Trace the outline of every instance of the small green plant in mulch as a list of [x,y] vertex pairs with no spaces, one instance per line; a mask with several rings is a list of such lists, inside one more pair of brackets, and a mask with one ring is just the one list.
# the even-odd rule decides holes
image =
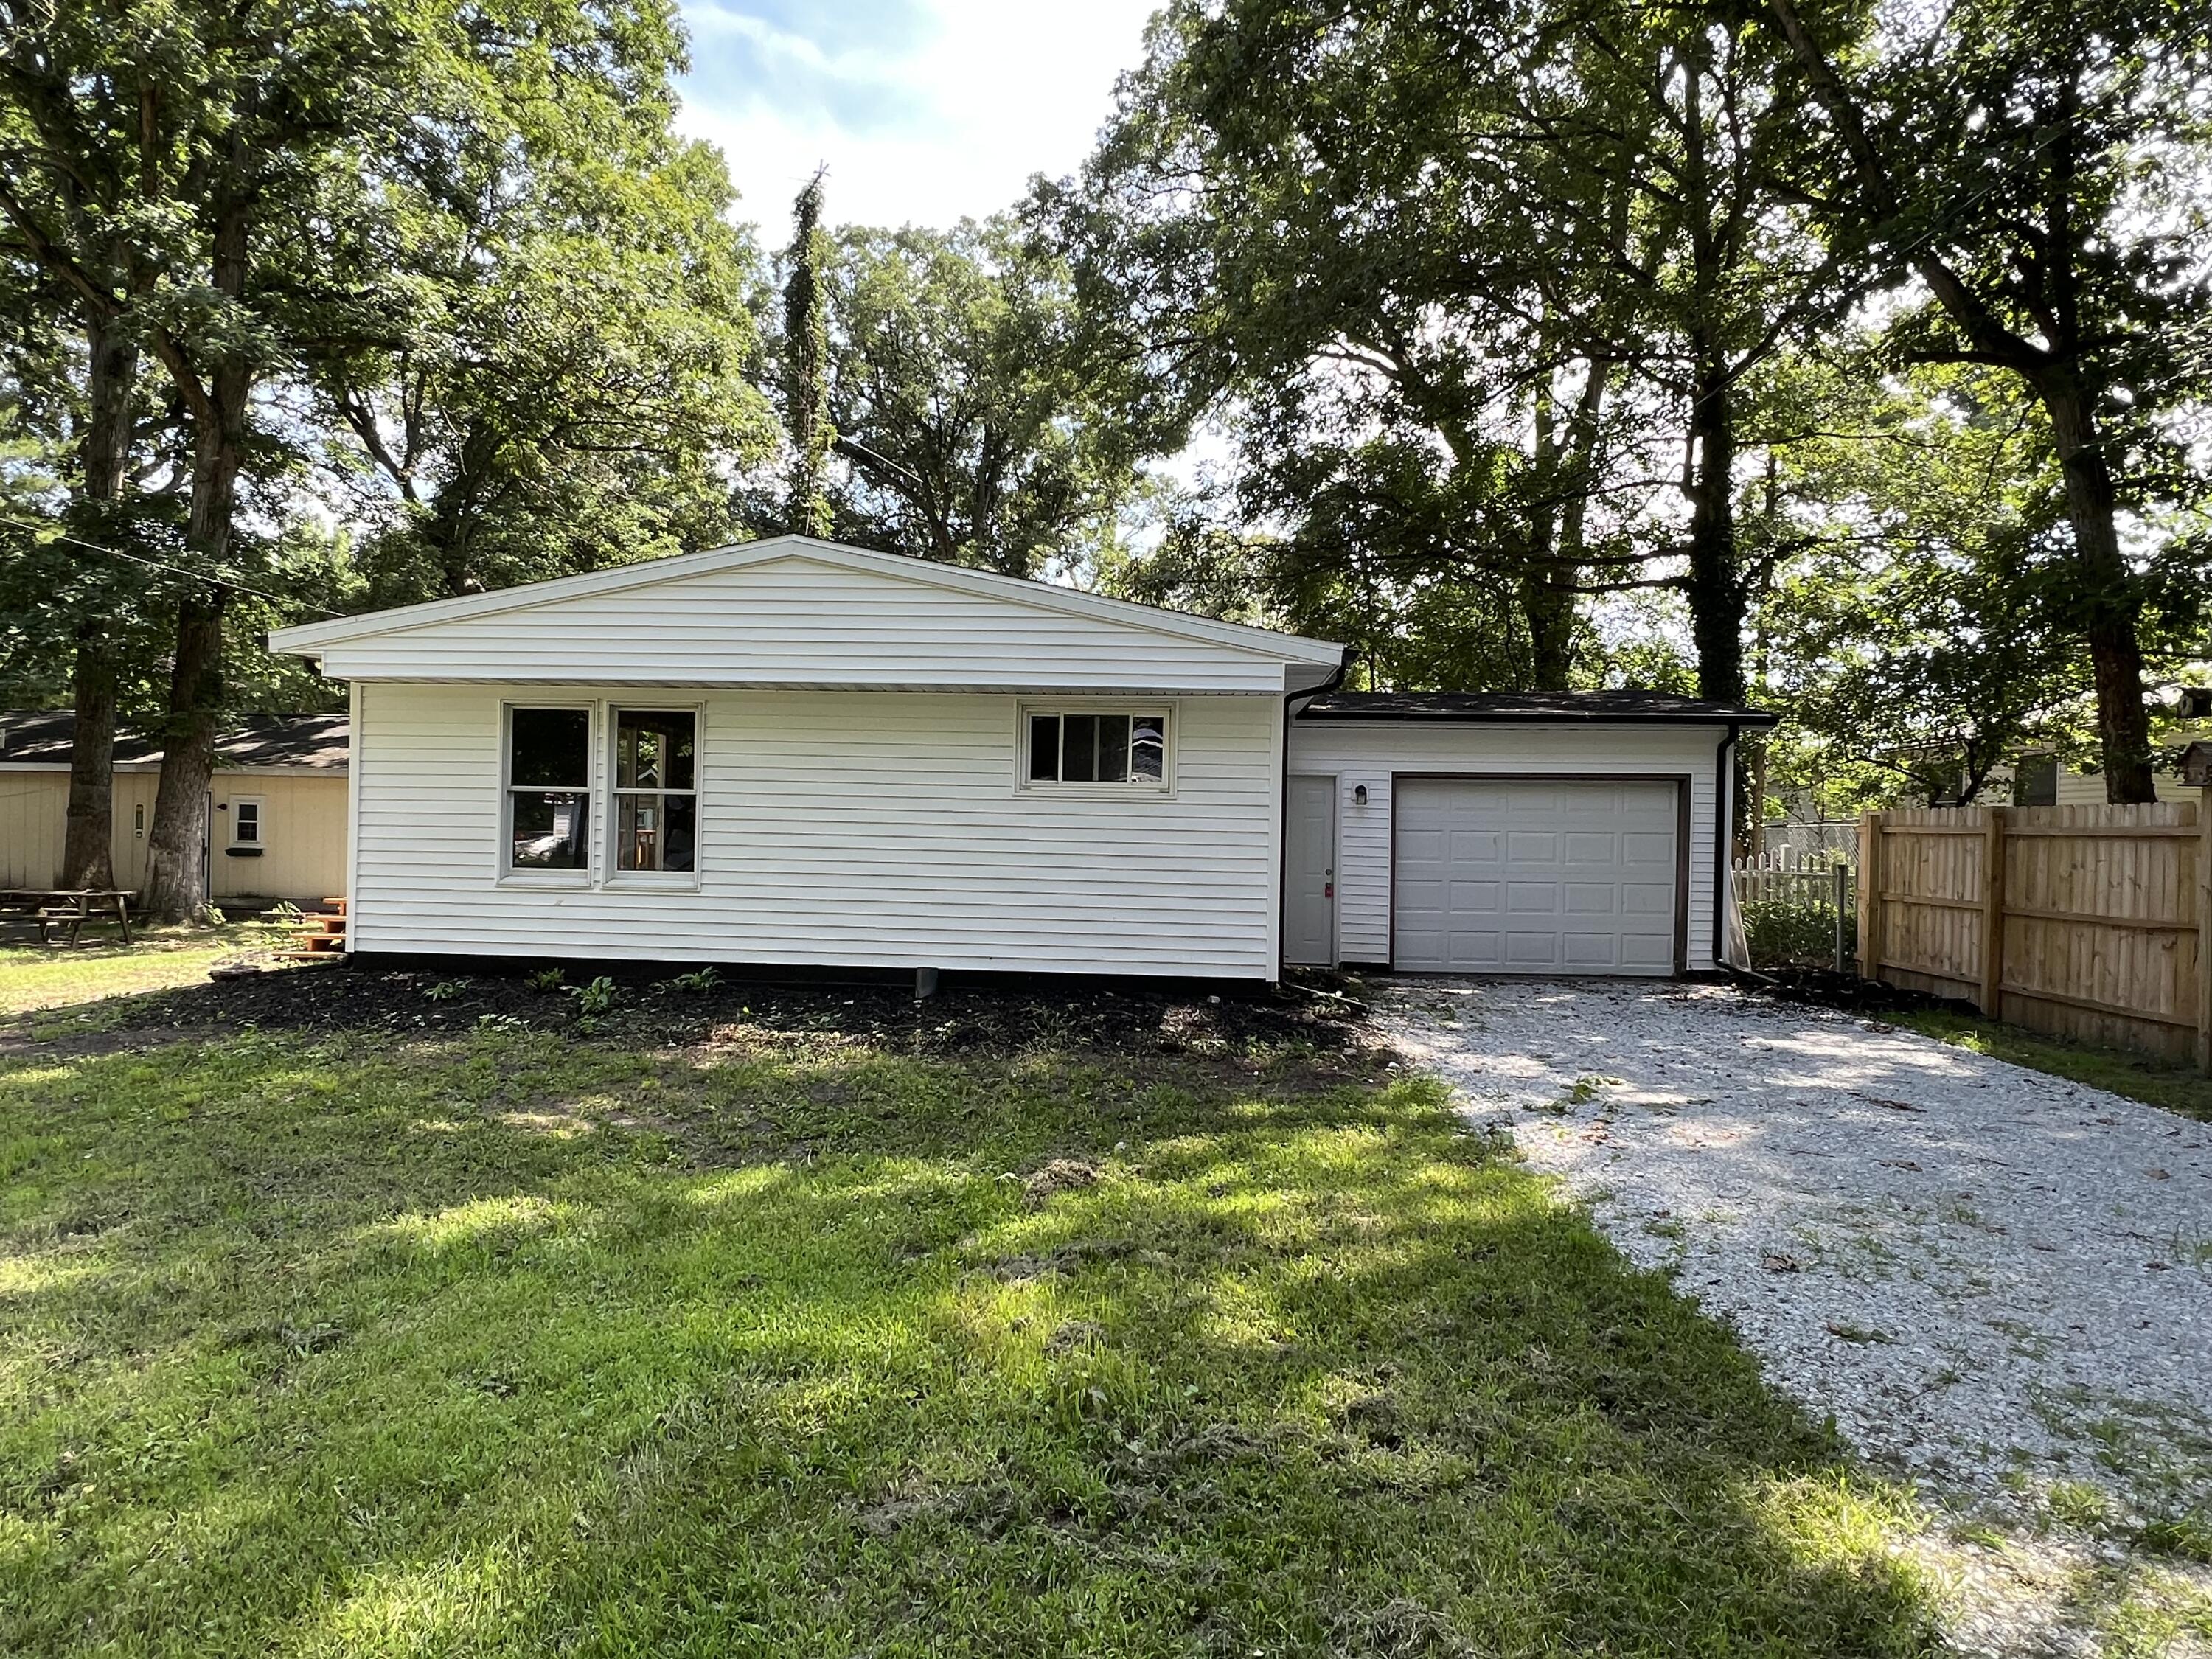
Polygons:
[[720,981],[715,968],[710,965],[696,970],[674,975],[667,983],[676,990],[692,994],[703,994],[712,990]]
[[562,967],[553,966],[537,970],[527,975],[526,981],[533,991],[542,994],[550,994],[563,989],[565,982],[565,971]]
[[569,988],[569,994],[574,1000],[579,1014],[586,1017],[603,1015],[612,1008],[617,998],[617,986],[611,977],[601,975],[581,986]]
[[437,981],[425,988],[423,994],[427,1000],[435,1002],[451,1001],[466,991],[468,982],[463,978]]

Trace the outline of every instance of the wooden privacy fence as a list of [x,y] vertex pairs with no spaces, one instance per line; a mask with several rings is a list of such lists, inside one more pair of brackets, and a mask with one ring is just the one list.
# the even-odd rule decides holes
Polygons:
[[1862,819],[1858,927],[1863,975],[1973,1003],[1985,1013],[2043,1030],[2195,1060],[2212,1069],[2212,800],[2139,805],[1904,810],[1869,813]]

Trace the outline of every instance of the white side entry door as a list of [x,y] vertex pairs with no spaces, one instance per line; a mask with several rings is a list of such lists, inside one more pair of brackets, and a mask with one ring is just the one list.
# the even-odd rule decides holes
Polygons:
[[1284,929],[1284,959],[1287,964],[1334,966],[1337,960],[1334,883],[1337,782],[1332,776],[1293,775],[1290,778],[1286,818],[1286,860]]

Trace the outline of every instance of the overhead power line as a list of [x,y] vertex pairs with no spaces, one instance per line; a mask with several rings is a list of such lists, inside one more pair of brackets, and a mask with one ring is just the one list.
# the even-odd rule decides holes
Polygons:
[[282,605],[310,611],[325,617],[338,617],[343,613],[240,582],[209,574],[55,531],[36,522],[0,516],[0,522],[30,532],[38,539],[61,542],[199,582],[255,596]]

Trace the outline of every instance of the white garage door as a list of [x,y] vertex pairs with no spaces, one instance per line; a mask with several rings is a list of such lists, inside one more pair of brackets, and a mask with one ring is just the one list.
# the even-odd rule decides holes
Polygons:
[[1674,781],[1407,779],[1397,784],[1394,805],[1393,965],[1405,971],[1671,974],[1676,963],[1678,787]]

